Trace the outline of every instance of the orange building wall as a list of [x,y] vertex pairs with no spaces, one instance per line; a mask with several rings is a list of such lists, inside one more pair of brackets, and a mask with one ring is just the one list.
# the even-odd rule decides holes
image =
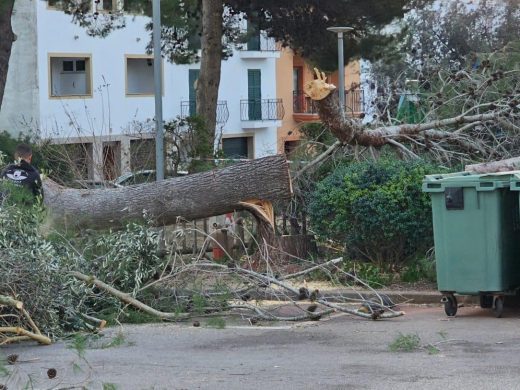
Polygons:
[[300,135],[297,129],[297,124],[293,118],[293,58],[294,56],[292,50],[287,48],[283,48],[280,53],[280,57],[277,61],[276,67],[277,87],[277,97],[282,99],[285,113],[282,122],[282,126],[277,129],[277,148],[279,153],[284,153],[284,141],[292,141],[300,139]]
[[[295,55],[291,49],[283,48],[277,61],[276,67],[277,87],[277,96],[283,100],[285,114],[282,122],[282,126],[277,129],[277,145],[279,153],[284,153],[284,141],[296,141],[300,139],[301,135],[298,129],[304,123],[299,123],[294,120],[293,113],[293,67],[301,67],[303,70],[302,78],[304,84],[314,78],[314,70],[300,57]],[[348,63],[345,69],[345,88],[349,89],[353,83],[360,84],[360,66],[358,61]],[[338,86],[338,76],[336,71],[328,77],[328,81]]]

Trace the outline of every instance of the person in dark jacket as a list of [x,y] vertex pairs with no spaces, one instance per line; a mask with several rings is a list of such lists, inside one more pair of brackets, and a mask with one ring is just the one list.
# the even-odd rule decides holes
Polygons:
[[0,177],[5,180],[18,187],[23,187],[30,191],[35,196],[33,197],[43,196],[42,184],[40,175],[36,168],[31,165],[32,157],[32,150],[30,146],[26,144],[19,144],[15,150],[15,163],[8,165],[1,174]]

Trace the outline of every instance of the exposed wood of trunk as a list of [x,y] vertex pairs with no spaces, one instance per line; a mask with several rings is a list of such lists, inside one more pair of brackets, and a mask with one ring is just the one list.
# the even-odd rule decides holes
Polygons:
[[19,310],[21,310],[23,307],[23,302],[17,300],[11,297],[3,295],[0,295],[0,305],[5,305],[10,306]]
[[520,157],[514,157],[507,159],[503,160],[484,163],[474,164],[468,165],[465,167],[465,171],[476,173],[483,173],[504,172],[511,171],[520,170]]
[[[223,4],[222,0],[202,0],[202,20],[201,55],[200,72],[197,84],[196,94],[197,104],[197,111],[205,120],[206,125],[212,136],[211,139],[214,139],[216,123],[216,112],[221,69],[222,43],[222,24]],[[200,156],[203,157],[212,157],[210,156]]]
[[8,70],[10,56],[13,42],[14,42],[14,34],[12,30],[11,19],[14,4],[14,0],[2,0],[0,3],[0,72],[0,107],[1,109]]
[[[9,334],[16,334],[17,336],[13,337],[16,341],[24,340],[28,337],[36,341],[41,344],[47,345],[51,345],[51,340],[46,336],[40,334],[36,334],[25,329],[20,327],[0,327],[0,334],[5,335],[6,338],[5,343],[9,343],[10,339]],[[24,338],[18,337],[20,336]]]
[[180,218],[191,220],[242,210],[247,208],[242,202],[261,200],[270,202],[288,199],[292,196],[289,169],[284,156],[270,156],[233,165],[229,167],[167,180],[122,188],[98,190],[86,190],[65,188],[48,179],[44,180],[45,205],[53,222],[67,226],[104,228],[121,226],[124,222],[136,220],[150,220],[159,225],[173,224]]

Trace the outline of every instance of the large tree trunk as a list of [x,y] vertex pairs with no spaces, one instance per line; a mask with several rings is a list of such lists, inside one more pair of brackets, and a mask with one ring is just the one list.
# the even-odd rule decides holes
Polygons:
[[[198,78],[196,91],[197,105],[197,113],[204,118],[206,127],[209,133],[211,143],[215,139],[216,117],[216,112],[221,71],[222,45],[222,26],[223,4],[222,0],[202,0],[202,26],[201,47],[202,51],[201,56],[200,73]],[[202,150],[213,150],[213,145],[208,149],[203,147]],[[205,158],[210,158],[213,156],[199,156]]]
[[113,189],[99,190],[82,190],[65,188],[48,179],[44,181],[44,201],[53,222],[70,227],[93,227],[97,228],[118,227],[129,221],[139,221],[148,220],[157,225],[173,224],[180,218],[191,220],[224,214],[236,210],[250,210],[258,217],[272,224],[272,212],[269,208],[272,202],[289,199],[292,194],[288,165],[284,156],[272,156],[240,163],[225,168],[152,183]]
[[465,171],[482,174],[486,173],[505,172],[519,170],[520,168],[520,157],[515,157],[503,160],[475,164],[465,165]]
[[14,35],[11,24],[11,18],[14,4],[14,0],[1,0],[0,3],[0,109],[2,104],[6,81],[12,45],[14,41]]

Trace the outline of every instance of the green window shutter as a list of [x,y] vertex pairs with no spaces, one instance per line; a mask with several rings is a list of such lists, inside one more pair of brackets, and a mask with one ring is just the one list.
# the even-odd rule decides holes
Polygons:
[[196,102],[196,97],[195,82],[198,80],[200,71],[199,69],[189,69],[189,104],[190,110],[189,114],[191,115],[195,115],[197,111]]
[[260,35],[260,31],[257,26],[248,22],[247,27],[247,32],[249,36],[249,38],[247,44],[247,50],[250,51],[260,51],[261,40]]
[[261,69],[248,69],[248,108],[249,120],[259,120],[262,118],[261,101]]

